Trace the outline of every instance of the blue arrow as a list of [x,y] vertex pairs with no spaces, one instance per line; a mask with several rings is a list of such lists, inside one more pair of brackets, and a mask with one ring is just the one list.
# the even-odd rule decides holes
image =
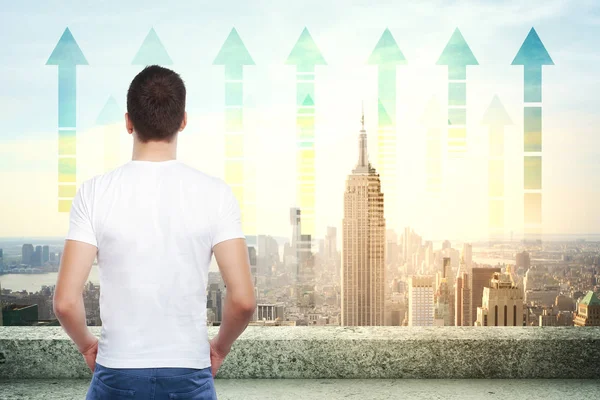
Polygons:
[[58,212],[69,212],[72,200],[76,193],[76,69],[77,65],[88,65],[87,61],[67,26],[45,65],[58,65],[58,71],[58,188]]
[[466,67],[469,65],[479,65],[465,40],[458,28],[456,28],[450,39],[439,58],[436,65],[448,65],[448,147],[450,151],[464,151],[466,143]]
[[524,102],[542,102],[542,65],[555,65],[536,32],[533,26],[514,59],[511,65],[524,65]]
[[247,186],[254,184],[248,178],[249,174],[245,167],[243,115],[244,102],[243,89],[243,66],[248,65],[255,65],[253,60],[235,28],[233,28],[224,43],[214,61],[212,65],[223,65],[225,70],[225,152],[224,156],[225,170],[225,179],[232,189],[242,209],[243,229],[247,235],[256,235],[256,204],[254,196],[255,191]]
[[109,97],[102,110],[98,116],[96,122],[97,125],[109,125],[120,122],[124,122],[124,116],[122,111],[118,104],[113,96],[109,96]]
[[297,180],[298,184],[297,193],[297,201],[302,211],[301,216],[301,234],[315,235],[315,151],[314,146],[315,112],[316,103],[314,82],[316,65],[327,65],[325,60],[309,32],[305,27],[285,63],[287,65],[295,65],[297,74],[296,85],[296,99],[297,111],[296,116],[297,138]]
[[171,59],[160,39],[153,28],[151,28],[132,62],[133,65],[141,65],[145,66],[150,65],[169,65],[173,64]]
[[[542,106],[525,104],[524,109],[524,215],[525,235],[531,238],[540,238],[542,222]],[[524,65],[524,103],[538,103],[542,101],[542,65],[555,65],[534,28],[532,27],[514,59],[511,65]]]

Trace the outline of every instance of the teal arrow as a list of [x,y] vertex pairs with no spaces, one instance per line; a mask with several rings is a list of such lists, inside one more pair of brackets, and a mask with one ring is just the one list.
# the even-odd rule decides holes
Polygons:
[[246,168],[244,160],[245,155],[244,151],[243,118],[244,101],[243,82],[243,66],[248,65],[256,65],[235,28],[233,27],[212,64],[215,65],[223,65],[225,81],[225,144],[224,157],[225,179],[237,195],[242,211],[243,225],[244,231],[247,235],[256,233],[255,218],[255,200],[252,196],[255,190],[247,190],[248,185],[253,184],[248,180],[249,172]]
[[151,28],[132,62],[133,65],[141,65],[145,66],[150,65],[169,65],[174,64],[153,27]]
[[237,79],[241,80],[243,76],[243,65],[255,65],[254,61],[247,50],[236,29],[233,28],[224,43],[214,61],[212,65],[223,65],[225,68],[225,75],[226,79]]
[[297,157],[297,203],[302,211],[301,234],[315,235],[315,149],[314,145],[315,131],[315,111],[316,107],[315,86],[315,65],[327,65],[324,58],[306,27],[305,27],[284,64],[296,66],[296,105]]
[[448,150],[452,152],[461,152],[466,150],[466,139],[467,135],[466,126],[467,117],[466,100],[466,67],[469,65],[479,65],[465,40],[458,28],[456,28],[438,60],[436,65],[448,65]]
[[398,46],[390,31],[386,28],[383,33],[367,61],[369,65],[378,65],[378,128],[395,128],[396,116],[396,65],[404,65],[407,63],[405,58]]
[[524,65],[524,102],[542,102],[542,65],[554,65],[554,63],[534,28],[532,27],[514,59],[511,65]]
[[314,72],[314,65],[327,65],[327,64],[316,44],[306,27],[305,27],[286,61],[285,65],[296,65],[299,72]]
[[59,196],[58,207],[58,212],[69,212],[72,200],[75,194],[76,180],[76,77],[77,65],[88,65],[87,61],[68,27],[63,33],[45,65],[58,65],[58,192]]
[[435,65],[448,65],[448,74],[449,80],[462,80],[466,79],[466,65],[479,65],[471,50],[465,40],[459,29],[456,28]]
[[109,125],[120,122],[124,122],[124,116],[122,111],[118,105],[114,97],[110,96],[104,106],[102,110],[98,116],[96,122],[97,125]]

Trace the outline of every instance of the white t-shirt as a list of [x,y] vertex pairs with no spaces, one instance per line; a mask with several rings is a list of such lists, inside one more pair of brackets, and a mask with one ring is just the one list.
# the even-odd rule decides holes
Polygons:
[[207,281],[213,246],[224,240],[245,237],[241,228],[239,205],[230,187],[221,179],[207,175],[177,160],[158,161],[132,160],[117,168],[83,182],[74,197],[70,213],[70,226],[66,238],[89,243],[98,247],[97,257],[100,281],[100,315],[102,322],[101,336],[96,360],[101,365],[113,368],[149,368],[172,367],[205,368],[211,365],[206,321]]

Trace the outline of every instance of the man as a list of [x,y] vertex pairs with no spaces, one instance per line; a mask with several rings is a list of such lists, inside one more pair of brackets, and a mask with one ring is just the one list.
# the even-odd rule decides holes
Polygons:
[[[134,78],[127,93],[126,129],[134,140],[132,160],[117,168],[83,182],[72,202],[69,230],[65,242],[54,298],[54,310],[62,326],[74,342],[93,373],[86,399],[134,398],[139,399],[184,398],[216,399],[213,379],[233,343],[245,329],[255,309],[255,301],[246,242],[241,227],[239,206],[230,187],[222,180],[205,174],[176,159],[178,133],[185,128],[187,121],[185,109],[186,88],[178,73],[159,66],[148,66]],[[218,334],[209,342],[206,325],[206,291],[209,266],[213,253],[227,288],[222,321]],[[82,293],[93,262],[97,256],[100,278],[100,310],[102,329],[99,341],[87,328]]]

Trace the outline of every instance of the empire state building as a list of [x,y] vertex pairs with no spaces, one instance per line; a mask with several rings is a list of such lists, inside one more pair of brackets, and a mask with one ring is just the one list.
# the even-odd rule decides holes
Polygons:
[[348,177],[344,197],[343,240],[342,256],[343,260],[342,273],[342,299],[341,326],[380,326],[384,324],[385,243],[384,197],[379,176],[368,160],[366,132],[364,128],[364,112],[362,119],[362,128],[359,134],[359,156],[356,166]]

